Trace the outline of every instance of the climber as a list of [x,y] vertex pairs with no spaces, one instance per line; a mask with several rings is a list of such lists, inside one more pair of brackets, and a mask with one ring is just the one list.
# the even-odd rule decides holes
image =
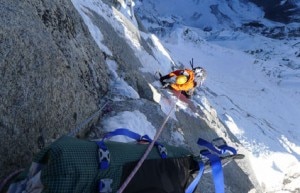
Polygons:
[[174,90],[179,91],[189,99],[192,95],[196,87],[202,85],[203,82],[206,78],[206,71],[201,67],[195,67],[197,68],[192,68],[192,70],[189,69],[179,70],[174,71],[164,76],[160,76],[160,81],[164,88],[170,87],[170,88]]

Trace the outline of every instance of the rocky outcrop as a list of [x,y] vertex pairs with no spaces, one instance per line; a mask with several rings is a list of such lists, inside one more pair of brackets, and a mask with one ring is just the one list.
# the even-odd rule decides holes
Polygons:
[[0,20],[1,24],[0,33],[0,109],[0,178],[16,168],[27,166],[31,160],[32,156],[38,149],[62,134],[66,134],[98,109],[100,99],[107,91],[108,80],[104,58],[89,32],[81,17],[75,9],[70,1],[57,0],[45,1],[32,0],[28,1],[3,0],[0,6]]
[[236,28],[236,29],[244,32],[250,34],[260,34],[266,37],[272,38],[275,39],[282,39],[295,38],[300,37],[300,31],[299,27],[295,26],[287,26],[283,25],[268,27],[270,26],[266,26],[261,23],[257,21],[250,21],[252,22],[245,23],[240,27]]
[[294,0],[288,0],[284,1],[280,0],[273,0],[272,3],[262,0],[250,0],[250,2],[252,2],[263,9],[265,13],[265,18],[278,22],[285,23],[285,24],[293,22],[299,22],[300,20],[299,13],[300,15],[300,7],[296,4]]

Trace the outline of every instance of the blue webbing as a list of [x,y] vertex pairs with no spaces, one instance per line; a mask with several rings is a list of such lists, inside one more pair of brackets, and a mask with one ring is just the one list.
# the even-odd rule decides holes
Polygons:
[[[126,136],[133,139],[137,141],[143,141],[152,142],[152,139],[147,135],[142,136],[125,128],[119,128],[106,134],[104,136],[101,141],[97,141],[96,143],[100,149],[104,151],[108,151],[108,150],[104,142],[105,140],[110,138],[114,136],[120,136],[118,135],[125,136]],[[157,142],[155,142],[155,144],[158,148],[161,158],[165,159],[167,156],[166,152],[162,151],[159,150],[163,147],[164,147],[163,145]],[[106,169],[109,167],[109,163],[108,160],[99,160],[100,164],[99,165],[100,169]]]
[[[216,193],[224,193],[225,189],[224,183],[224,179],[222,167],[222,163],[219,155],[223,155],[228,151],[234,155],[238,152],[234,148],[227,145],[225,141],[223,142],[225,143],[217,147],[213,144],[203,139],[199,138],[197,144],[205,147],[212,151],[213,153],[207,150],[201,151],[201,155],[206,157],[209,159],[211,168],[212,168],[212,172],[214,183]],[[147,135],[142,136],[136,133],[124,128],[120,128],[108,133],[104,136],[102,140],[97,142],[100,149],[107,150],[103,140],[110,138],[114,136],[121,135],[129,137],[138,141],[144,140],[150,142],[153,140]],[[200,180],[200,179],[204,172],[204,164],[201,160],[198,164],[199,164],[199,172],[195,178],[190,184],[185,191],[185,193],[191,193],[194,191]],[[100,163],[100,169],[106,169],[110,163]],[[162,147],[162,145],[156,142],[155,144]],[[167,155],[160,155],[164,158]]]
[[223,144],[219,146],[216,147],[214,144],[207,141],[203,139],[199,138],[197,144],[201,146],[204,146],[210,150],[205,150],[200,152],[202,156],[204,156],[208,158],[210,162],[210,165],[212,169],[213,179],[216,193],[224,193],[225,189],[224,182],[224,178],[223,173],[222,164],[220,156],[226,153],[226,151],[230,152],[234,155],[236,155],[237,151],[232,147],[228,146],[225,141],[221,138],[220,138],[223,142]]
[[200,179],[204,172],[204,164],[201,160],[199,163],[198,161],[199,167],[199,171],[196,177],[195,178],[190,184],[185,191],[185,193],[193,193],[200,180]]

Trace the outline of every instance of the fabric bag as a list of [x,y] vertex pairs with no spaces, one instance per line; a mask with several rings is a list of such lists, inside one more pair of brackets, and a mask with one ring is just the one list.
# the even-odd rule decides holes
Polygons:
[[[78,193],[84,193],[99,192],[103,193],[116,192],[133,169],[145,151],[152,140],[147,135],[142,136],[126,129],[121,128],[107,134],[103,139],[95,141],[82,140],[66,136],[62,137],[36,155],[32,164],[28,172],[26,172],[26,177],[10,185],[8,192],[20,192],[24,191],[34,193],[42,192],[61,193],[67,192]],[[141,192],[150,193],[172,193],[193,192],[197,185],[204,170],[204,165],[211,167],[214,175],[214,170],[218,170],[218,175],[223,177],[222,172],[222,164],[221,160],[226,160],[218,155],[210,153],[208,150],[202,154],[208,158],[205,162],[199,156],[195,156],[188,150],[182,147],[176,147],[155,142],[155,147],[151,151],[147,158],[124,191],[124,193],[136,193]],[[124,135],[135,139],[138,143],[127,143],[108,141],[109,138],[118,135]],[[211,150],[212,147],[219,151],[215,146],[206,146],[211,143],[199,138],[198,144],[206,147]],[[224,146],[223,150],[227,150],[231,151],[231,156],[236,156],[236,151]],[[221,184],[217,191],[221,192],[224,187],[222,180],[218,177]],[[210,162],[210,157],[213,157]]]

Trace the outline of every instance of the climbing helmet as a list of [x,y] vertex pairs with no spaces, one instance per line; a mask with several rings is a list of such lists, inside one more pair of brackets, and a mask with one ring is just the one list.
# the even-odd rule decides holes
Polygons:
[[176,84],[182,85],[183,84],[187,82],[188,78],[184,75],[180,75],[176,77]]

